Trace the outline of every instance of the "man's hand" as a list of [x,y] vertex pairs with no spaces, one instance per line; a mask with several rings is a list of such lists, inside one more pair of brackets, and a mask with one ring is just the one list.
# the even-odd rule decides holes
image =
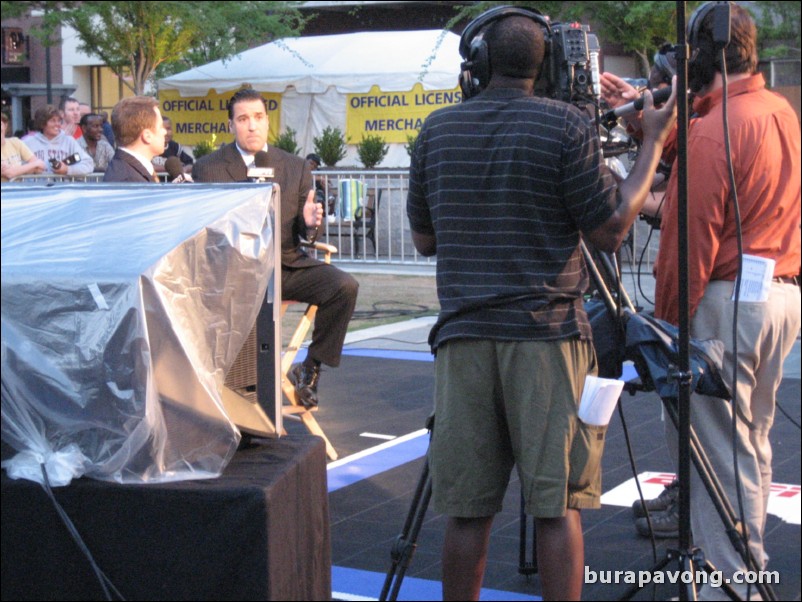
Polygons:
[[665,142],[666,138],[676,123],[676,98],[677,94],[676,85],[676,75],[672,79],[672,90],[671,95],[664,105],[658,109],[654,109],[653,99],[651,93],[647,91],[644,96],[644,108],[641,115],[641,123],[644,134],[644,141],[650,138],[662,148],[662,144]]
[[307,228],[312,229],[318,228],[322,224],[323,214],[323,206],[315,201],[315,191],[314,189],[309,192],[303,208],[303,217]]
[[[619,77],[611,73],[603,72],[600,78],[602,93],[602,98],[612,110],[638,99],[640,95],[634,87]],[[640,117],[640,113],[636,112],[622,117],[623,120],[628,127],[630,133],[635,133],[641,130]]]
[[602,94],[602,99],[613,109],[637,99],[639,95],[636,89],[631,85],[619,77],[611,73],[604,72],[600,77],[600,81]]
[[676,78],[673,79],[671,95],[666,103],[659,109],[654,108],[651,92],[646,92],[644,100],[644,108],[642,113],[643,139],[640,152],[627,177],[619,186],[620,201],[613,209],[613,214],[605,223],[587,234],[592,244],[602,250],[609,252],[616,251],[643,206],[652,183],[664,142],[676,122]]

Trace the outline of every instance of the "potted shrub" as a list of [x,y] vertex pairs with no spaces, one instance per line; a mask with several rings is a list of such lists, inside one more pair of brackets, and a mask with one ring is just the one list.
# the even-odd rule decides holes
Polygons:
[[381,162],[387,154],[389,147],[381,136],[363,136],[361,141],[357,146],[357,153],[360,160],[367,169],[371,169]]
[[313,140],[315,151],[321,158],[326,166],[332,167],[346,155],[346,140],[343,134],[339,128],[333,128],[329,126],[324,129],[320,137],[315,137]]
[[296,131],[291,128],[287,127],[284,132],[278,136],[272,145],[283,150],[291,154],[297,154],[301,150],[296,141]]
[[203,140],[193,147],[193,154],[196,160],[204,156],[210,154],[216,150],[216,134],[213,134],[209,140]]
[[405,149],[410,157],[412,156],[415,146],[417,139],[418,135],[417,133],[414,135],[406,135],[407,140],[407,144],[405,145]]

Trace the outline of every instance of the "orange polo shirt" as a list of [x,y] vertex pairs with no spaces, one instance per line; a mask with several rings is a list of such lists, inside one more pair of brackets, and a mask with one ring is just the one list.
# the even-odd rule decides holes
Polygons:
[[[762,73],[731,83],[728,92],[728,118],[738,203],[741,216],[744,253],[776,260],[774,277],[798,275],[800,266],[800,125],[795,112],[782,96],[766,90]],[[723,90],[719,89],[693,102],[698,117],[689,126],[688,148],[689,304],[692,318],[709,282],[715,280],[734,281],[738,267],[738,251],[723,133],[722,106]],[[656,284],[655,315],[674,324],[679,322],[678,301],[677,170],[675,161],[669,181],[661,227],[661,241],[655,268]]]

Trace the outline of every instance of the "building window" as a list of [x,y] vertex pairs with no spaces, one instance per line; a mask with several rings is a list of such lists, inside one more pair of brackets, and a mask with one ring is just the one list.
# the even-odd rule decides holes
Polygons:
[[3,28],[3,64],[22,64],[26,57],[27,53],[27,39],[21,28]]

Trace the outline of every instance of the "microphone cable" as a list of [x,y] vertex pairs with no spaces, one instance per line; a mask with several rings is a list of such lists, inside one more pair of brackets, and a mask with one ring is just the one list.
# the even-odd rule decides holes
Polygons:
[[42,487],[53,505],[59,517],[67,529],[70,535],[80,550],[88,560],[89,564],[97,579],[99,584],[103,591],[105,599],[109,601],[115,600],[114,595],[117,600],[124,601],[126,600],[113,583],[96,562],[91,552],[67,513],[55,497],[50,484],[45,465],[40,464],[43,477]]
[[[743,271],[743,241],[742,224],[733,164],[732,159],[728,117],[728,76],[726,62],[725,44],[721,49],[722,98],[722,115],[725,153],[726,152],[730,191],[729,198],[732,204],[736,235],[738,265],[733,295],[732,352],[734,358],[732,367],[731,436],[733,468],[740,525],[744,527],[739,534],[744,547],[741,554],[747,568],[759,571],[761,566],[750,566],[749,530],[746,526],[743,484],[741,477],[737,450],[738,392],[738,330],[740,299]],[[751,599],[752,584],[748,583],[746,599]],[[747,422],[747,428],[753,428],[753,425]],[[760,558],[754,560],[760,563]]]
[[[116,596],[121,602],[126,600],[113,583],[98,565],[72,520],[56,498],[51,486],[44,462],[40,466],[43,479],[40,484],[62,522],[79,549],[87,559],[90,566],[95,575],[104,594],[106,600],[111,601],[115,599],[112,594]],[[4,406],[12,397],[5,381],[0,381],[0,393]]]

